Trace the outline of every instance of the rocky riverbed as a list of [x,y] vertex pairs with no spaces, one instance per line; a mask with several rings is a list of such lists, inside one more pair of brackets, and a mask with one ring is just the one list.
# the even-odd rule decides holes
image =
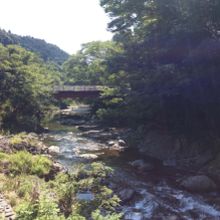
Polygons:
[[118,195],[121,199],[121,210],[124,214],[123,219],[130,220],[161,219],[220,219],[220,195],[218,185],[213,179],[203,174],[188,170],[184,171],[168,166],[164,166],[162,162],[149,157],[144,156],[133,149],[127,148],[128,144],[122,137],[126,133],[126,129],[106,128],[101,127],[80,116],[88,112],[87,106],[80,106],[82,107],[69,110],[65,110],[64,116],[61,114],[59,119],[52,123],[48,124],[49,132],[42,134],[42,140],[49,146],[50,152],[58,161],[69,169],[73,169],[81,163],[86,164],[92,161],[101,161],[114,168],[114,176],[108,184]]

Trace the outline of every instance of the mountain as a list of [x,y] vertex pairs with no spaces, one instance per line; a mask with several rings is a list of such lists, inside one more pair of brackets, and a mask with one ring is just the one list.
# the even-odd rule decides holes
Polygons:
[[14,34],[12,34],[9,30],[8,32],[2,29],[0,29],[0,41],[3,45],[16,44],[21,46],[28,50],[29,50],[36,53],[40,55],[41,58],[45,61],[50,61],[60,65],[69,58],[69,54],[64,51],[57,46],[52,44],[48,43],[44,40],[39,39],[28,36],[21,36]]

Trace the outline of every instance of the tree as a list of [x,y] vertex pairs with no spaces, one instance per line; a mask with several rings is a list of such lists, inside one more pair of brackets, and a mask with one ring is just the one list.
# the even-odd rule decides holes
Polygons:
[[122,48],[117,44],[113,42],[109,41],[103,42],[98,41],[94,42],[87,43],[82,45],[82,49],[75,54],[71,56],[69,60],[64,63],[63,67],[66,74],[64,80],[66,84],[89,85],[105,85],[109,83],[107,79],[110,75],[107,69],[107,61],[114,57],[122,52]]
[[0,44],[0,60],[1,58],[0,67],[0,127],[12,130],[37,130],[40,125],[40,121],[43,117],[44,109],[49,105],[51,100],[50,96],[52,89],[52,85],[57,81],[59,81],[59,71],[52,70],[51,66],[46,65],[38,56],[31,52],[29,52],[18,46],[11,45],[6,47]]
[[220,109],[220,101],[218,97],[219,92],[219,61],[220,43],[219,39],[220,21],[220,17],[218,12],[220,8],[220,2],[216,0],[212,1],[208,0],[203,1],[195,0],[179,1],[181,0],[141,0],[137,1],[133,0],[100,0],[101,4],[110,16],[112,20],[109,24],[109,29],[115,33],[114,40],[122,45],[124,49],[124,57],[118,72],[123,71],[126,73],[130,89],[127,95],[127,112],[129,119],[137,125],[143,124],[152,127],[162,128],[176,133],[195,136],[198,135],[204,136],[204,132],[207,136],[218,133],[220,126],[220,118],[217,113]]

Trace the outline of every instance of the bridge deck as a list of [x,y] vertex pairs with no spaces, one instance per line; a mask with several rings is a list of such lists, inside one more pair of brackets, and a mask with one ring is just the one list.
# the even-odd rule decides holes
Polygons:
[[67,91],[70,92],[89,92],[89,91],[93,92],[97,91],[98,92],[102,91],[102,90],[107,87],[103,86],[99,86],[97,85],[93,86],[83,85],[81,86],[55,86],[54,89],[54,93],[63,92]]
[[95,98],[99,97],[102,91],[107,87],[104,86],[100,86],[96,85],[88,86],[82,85],[80,86],[76,85],[74,86],[55,86],[53,90],[54,97],[58,99],[63,99],[70,98],[74,99],[75,98]]

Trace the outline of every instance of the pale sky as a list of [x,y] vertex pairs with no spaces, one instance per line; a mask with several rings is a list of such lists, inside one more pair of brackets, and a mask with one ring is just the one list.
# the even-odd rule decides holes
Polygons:
[[109,20],[103,9],[99,5],[99,0],[0,0],[0,5],[1,9],[0,16],[0,28],[7,30],[11,30],[11,32],[20,35],[27,35],[46,40],[48,42],[56,45],[71,54],[75,53],[79,49],[81,44],[84,43],[97,40],[109,40],[112,38],[112,34],[107,31],[107,24]]

